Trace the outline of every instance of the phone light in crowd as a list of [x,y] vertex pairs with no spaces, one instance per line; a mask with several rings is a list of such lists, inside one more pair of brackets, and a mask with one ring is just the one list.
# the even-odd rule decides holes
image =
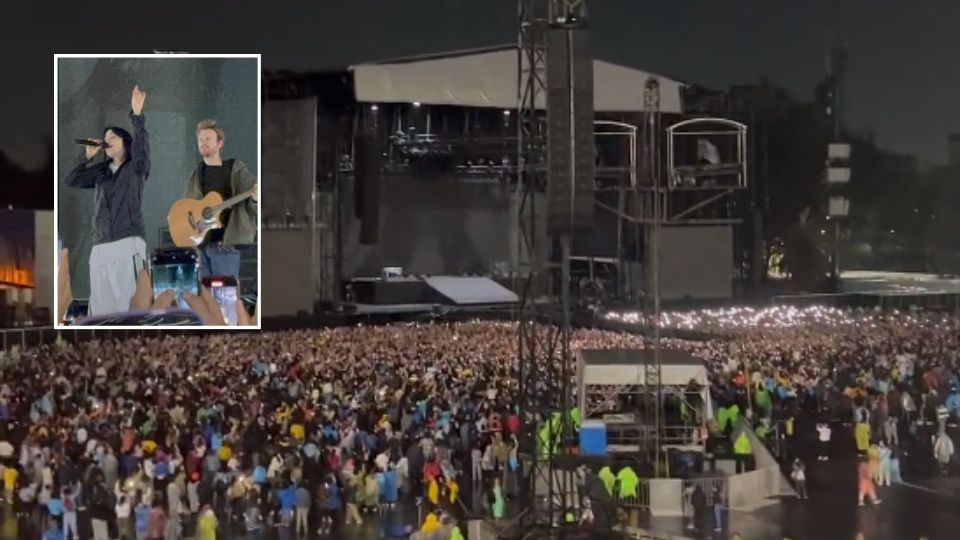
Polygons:
[[[737,307],[721,309],[706,309],[681,312],[665,312],[661,314],[659,326],[663,328],[706,331],[732,331],[753,328],[790,328],[808,325],[837,326],[854,325],[864,321],[853,317],[846,311],[836,308],[821,306],[811,306],[800,308],[789,306],[774,306],[761,309],[745,307]],[[652,324],[652,316],[638,312],[607,312],[605,319],[633,325]]]

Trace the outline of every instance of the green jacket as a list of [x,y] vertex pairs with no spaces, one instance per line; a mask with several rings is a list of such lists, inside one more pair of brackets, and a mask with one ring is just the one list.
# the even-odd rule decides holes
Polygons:
[[735,440],[734,445],[734,453],[737,455],[748,455],[752,453],[751,445],[749,440],[745,433],[741,432]]
[[[224,233],[223,245],[228,246],[251,244],[257,242],[257,203],[251,197],[231,208],[230,220]],[[250,190],[257,181],[256,177],[241,160],[224,160],[225,165],[228,161],[233,161],[231,172],[231,189],[235,196]],[[199,178],[201,162],[188,177],[186,189],[184,193],[185,198],[199,199],[203,197]]]

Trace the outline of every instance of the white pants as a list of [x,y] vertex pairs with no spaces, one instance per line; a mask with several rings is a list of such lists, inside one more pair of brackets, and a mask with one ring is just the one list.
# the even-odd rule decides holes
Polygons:
[[135,256],[139,255],[141,261],[146,261],[146,243],[141,237],[128,237],[112,242],[93,246],[89,259],[90,279],[89,315],[94,316],[125,312],[129,310],[130,301],[136,290]]
[[78,540],[79,538],[77,523],[77,512],[65,512],[63,516],[63,531],[65,540]]
[[98,519],[92,519],[91,523],[93,535],[93,540],[110,540],[108,532],[108,525],[106,521]]

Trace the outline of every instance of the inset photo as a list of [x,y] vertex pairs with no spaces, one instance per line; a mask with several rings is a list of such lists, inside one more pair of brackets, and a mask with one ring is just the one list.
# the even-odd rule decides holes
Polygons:
[[167,54],[98,56],[54,55],[55,121],[55,267],[56,327],[164,327],[259,328],[260,252],[260,56]]

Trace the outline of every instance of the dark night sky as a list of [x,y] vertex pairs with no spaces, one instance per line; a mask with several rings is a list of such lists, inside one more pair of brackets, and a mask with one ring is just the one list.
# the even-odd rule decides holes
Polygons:
[[[947,133],[960,131],[960,0],[722,0],[588,0],[596,57],[711,86],[757,82],[763,74],[806,99],[824,73],[824,55],[834,36],[841,36],[851,45],[851,65],[848,83],[849,117],[855,128],[873,128],[881,144],[937,164],[945,160]],[[5,5],[0,30],[4,46],[4,81],[0,112],[5,128],[0,134],[0,147],[19,162],[35,166],[43,157],[43,137],[52,135],[52,53],[141,53],[156,49],[227,53],[263,52],[265,68],[319,69],[363,61],[515,41],[516,0],[276,0],[255,3],[248,0],[192,2],[173,0],[158,2],[16,2]]]

